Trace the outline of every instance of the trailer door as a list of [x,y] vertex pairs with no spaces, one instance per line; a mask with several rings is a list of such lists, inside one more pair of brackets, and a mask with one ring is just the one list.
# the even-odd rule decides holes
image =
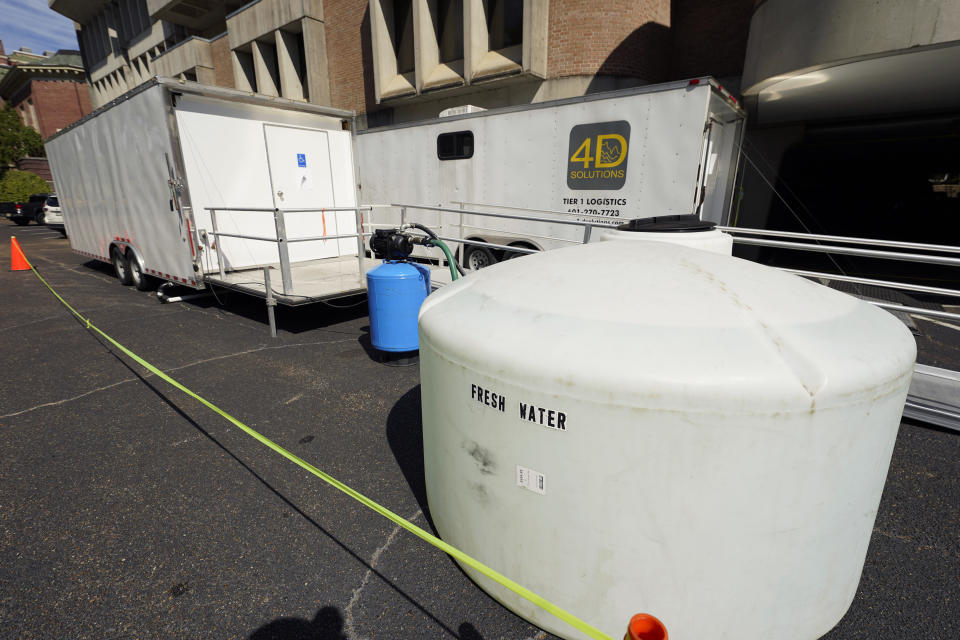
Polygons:
[[[264,124],[264,129],[273,201],[277,209],[319,209],[355,206],[352,172],[353,165],[348,132],[321,130],[279,125]],[[333,236],[356,233],[356,221],[354,212],[327,212],[318,210],[309,212],[289,212],[284,215],[287,238],[291,240],[308,237]],[[357,254],[357,244],[354,238],[337,240],[321,240],[306,242],[289,242],[290,261],[314,259]]]

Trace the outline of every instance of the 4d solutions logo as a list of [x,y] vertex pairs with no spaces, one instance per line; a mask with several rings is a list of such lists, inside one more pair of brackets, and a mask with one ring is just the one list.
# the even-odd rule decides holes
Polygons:
[[630,130],[630,124],[625,121],[610,122],[576,125],[571,129],[569,141],[569,152],[567,174],[567,184],[570,189],[579,190],[618,190],[625,184]]

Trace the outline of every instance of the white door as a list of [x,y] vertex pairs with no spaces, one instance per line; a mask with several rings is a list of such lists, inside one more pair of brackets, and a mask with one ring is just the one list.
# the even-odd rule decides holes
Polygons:
[[[355,205],[349,136],[346,132],[317,130],[265,124],[264,129],[274,206],[281,209],[316,209],[310,212],[288,212],[283,215],[288,240],[309,237],[334,236],[357,232],[353,212],[326,212],[321,210]],[[340,240],[320,240],[305,242],[289,242],[288,248],[291,262],[355,254],[357,245],[355,239]],[[345,146],[342,139],[346,135],[348,140]]]

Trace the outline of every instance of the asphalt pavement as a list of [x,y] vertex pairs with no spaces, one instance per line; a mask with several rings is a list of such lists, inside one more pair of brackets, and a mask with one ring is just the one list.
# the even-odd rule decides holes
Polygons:
[[[77,322],[30,272],[10,272],[9,237],[15,234],[33,264],[62,296],[116,340],[286,448],[401,515],[429,529],[423,480],[418,367],[389,367],[377,361],[370,346],[365,302],[339,309],[321,305],[278,310],[279,338],[269,338],[264,302],[233,293],[182,303],[160,304],[154,294],[119,285],[110,268],[75,254],[58,232],[0,221],[0,322],[3,367],[0,371],[0,638],[205,638],[351,640],[362,638],[460,638],[464,640],[546,640],[552,637],[509,612],[476,587],[448,557],[268,450],[206,408],[145,371]],[[857,597],[847,615],[825,638],[832,640],[874,639],[955,640],[960,637],[960,434],[905,422],[901,428]]]

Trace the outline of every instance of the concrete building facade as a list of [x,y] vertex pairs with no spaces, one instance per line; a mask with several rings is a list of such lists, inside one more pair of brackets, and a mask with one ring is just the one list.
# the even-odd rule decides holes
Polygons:
[[753,0],[717,0],[707,9],[693,0],[615,0],[599,3],[588,0],[257,0],[245,3],[199,0],[49,0],[52,9],[75,20],[95,105],[99,107],[157,74],[357,111],[371,125],[431,117],[446,107],[467,104],[488,107],[527,103],[701,74],[725,75],[738,85]]

